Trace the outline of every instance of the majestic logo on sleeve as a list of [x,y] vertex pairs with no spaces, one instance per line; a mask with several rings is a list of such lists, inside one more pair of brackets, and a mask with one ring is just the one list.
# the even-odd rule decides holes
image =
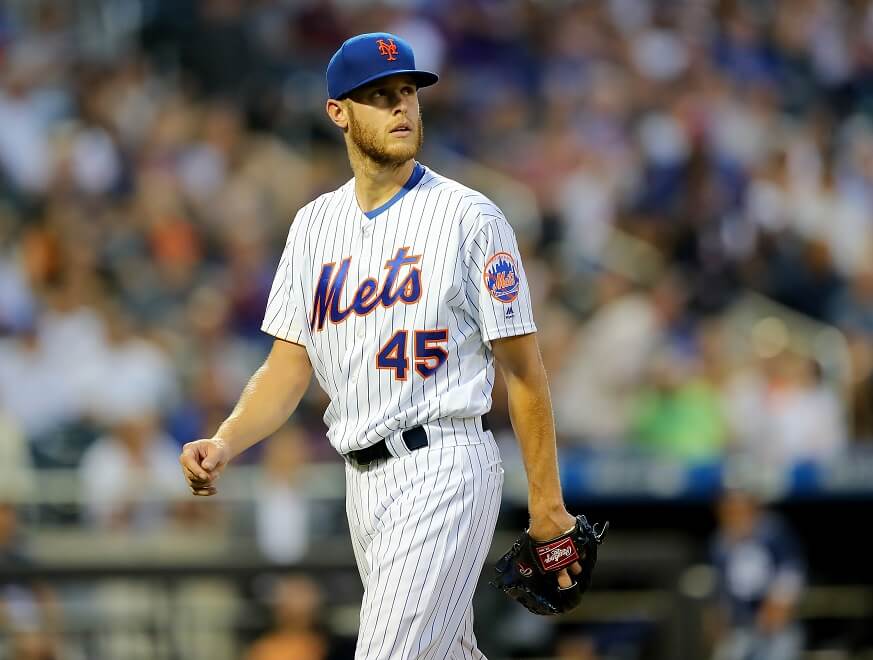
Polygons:
[[381,55],[387,58],[388,61],[394,61],[397,59],[398,49],[393,39],[388,39],[387,41],[380,39],[376,42]]
[[[343,322],[351,313],[360,316],[367,315],[379,306],[390,308],[398,302],[409,304],[417,302],[422,294],[421,269],[412,267],[421,260],[421,255],[408,255],[409,247],[403,247],[398,249],[393,257],[385,262],[384,268],[387,272],[381,285],[375,278],[366,278],[359,286],[349,306],[345,309],[341,309],[340,304],[351,262],[351,257],[344,258],[337,269],[336,263],[323,264],[316,288],[309,328],[314,331],[321,331],[327,319],[336,324]],[[408,272],[400,280],[403,271],[409,268]]]
[[493,298],[503,303],[508,304],[514,301],[517,297],[520,285],[517,268],[513,256],[505,252],[498,252],[488,260],[483,274],[486,287]]

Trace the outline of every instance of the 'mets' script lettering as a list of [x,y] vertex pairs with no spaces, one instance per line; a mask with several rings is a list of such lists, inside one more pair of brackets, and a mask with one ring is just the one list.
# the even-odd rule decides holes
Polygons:
[[[340,300],[345,287],[351,261],[351,257],[344,258],[337,269],[336,263],[323,264],[314,297],[310,326],[313,331],[322,331],[326,319],[335,324],[341,323],[351,314],[362,316],[369,313],[379,306],[389,308],[398,302],[412,304],[419,300],[422,294],[421,271],[413,266],[420,261],[422,255],[408,255],[409,247],[402,247],[397,250],[394,256],[386,262],[384,267],[387,272],[381,285],[375,278],[368,278],[360,283],[350,305],[345,309],[340,309]],[[400,278],[405,267],[411,268],[402,281]]]

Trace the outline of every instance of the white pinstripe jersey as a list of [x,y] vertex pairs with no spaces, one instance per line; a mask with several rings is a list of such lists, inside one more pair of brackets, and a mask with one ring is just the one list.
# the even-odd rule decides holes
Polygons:
[[413,426],[443,418],[478,417],[490,409],[494,371],[490,340],[535,332],[530,297],[513,230],[498,207],[481,194],[416,163],[411,179],[389,202],[369,213],[361,212],[355,196],[354,179],[301,208],[292,223],[271,291],[262,328],[268,335],[304,345],[319,383],[331,399],[324,416],[330,442],[341,453],[363,448]]

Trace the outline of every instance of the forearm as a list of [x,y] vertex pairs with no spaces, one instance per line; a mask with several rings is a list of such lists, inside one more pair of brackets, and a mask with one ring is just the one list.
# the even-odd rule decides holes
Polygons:
[[230,416],[221,424],[215,435],[225,442],[233,457],[276,431],[289,417],[295,410],[307,388],[311,377],[311,369],[289,369],[284,365],[271,364],[269,358],[253,375],[244,389],[239,400]]
[[564,507],[559,478],[554,422],[548,384],[542,363],[538,362],[527,369],[514,374],[506,374],[510,418],[521,449],[528,482],[528,505],[532,516],[547,516],[551,511],[560,510]]

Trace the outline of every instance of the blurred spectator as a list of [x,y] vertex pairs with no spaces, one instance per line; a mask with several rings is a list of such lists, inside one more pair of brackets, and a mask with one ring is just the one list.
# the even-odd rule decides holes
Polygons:
[[251,646],[246,656],[246,660],[286,660],[292,658],[305,658],[309,660],[327,660],[329,649],[327,637],[321,629],[320,618],[322,611],[322,594],[316,582],[304,576],[281,578],[274,587],[273,598],[275,629],[258,640]]
[[843,456],[847,446],[847,438],[842,406],[832,385],[823,381],[819,367],[813,360],[789,350],[784,350],[773,357],[761,360],[756,369],[739,371],[727,385],[725,392],[726,408],[730,425],[736,436],[738,450],[747,454],[762,464],[783,469],[797,461],[827,462]]
[[263,475],[257,482],[255,498],[256,536],[261,551],[269,560],[278,564],[291,564],[301,559],[309,549],[311,532],[310,525],[310,504],[300,485],[300,480],[308,458],[304,435],[301,429],[289,423],[266,443],[261,463]]
[[654,288],[650,295],[643,291],[633,290],[625,278],[605,272],[596,282],[598,287],[598,308],[566,350],[561,369],[554,377],[553,392],[557,425],[562,434],[601,448],[620,447],[631,423],[631,409],[638,383],[642,380],[652,352],[666,340],[667,334],[681,312],[684,293],[678,280],[671,275],[664,277]]
[[9,340],[0,340],[0,408],[8,412],[14,424],[19,427],[29,439],[38,437],[47,432],[58,428],[76,419],[80,411],[71,379],[58,375],[66,373],[58,370],[58,364],[51,356],[35,327],[21,329],[18,335]]
[[796,608],[802,594],[806,576],[801,550],[792,534],[776,515],[768,512],[752,492],[740,489],[729,489],[722,496],[717,506],[718,529],[712,541],[712,560],[717,576],[717,599],[711,623],[715,641],[713,660],[795,660],[801,656],[802,633],[796,619]]
[[180,479],[177,449],[172,440],[160,431],[154,414],[140,412],[136,415],[117,420],[109,434],[101,438],[85,452],[79,472],[89,520],[96,526],[111,529],[144,532],[159,530],[169,524],[178,508],[174,501],[187,492],[184,481]]
[[647,390],[641,392],[636,403],[632,421],[631,442],[644,453],[687,461],[716,460],[722,455],[727,438],[727,428],[718,394],[711,384],[701,376],[701,367],[696,358],[663,352],[655,358]]
[[100,422],[111,425],[120,419],[126,419],[169,410],[177,397],[176,375],[168,358],[160,348],[137,333],[132,319],[117,304],[104,305],[102,318],[104,331],[104,336],[100,346],[87,364],[80,367],[83,383],[87,393],[87,411]]
[[38,63],[33,60],[31,55],[22,54],[11,58],[5,63],[0,90],[0,172],[22,194],[37,194],[45,191],[51,176],[51,157],[49,127],[52,120],[58,119],[53,116],[51,91],[35,87]]

